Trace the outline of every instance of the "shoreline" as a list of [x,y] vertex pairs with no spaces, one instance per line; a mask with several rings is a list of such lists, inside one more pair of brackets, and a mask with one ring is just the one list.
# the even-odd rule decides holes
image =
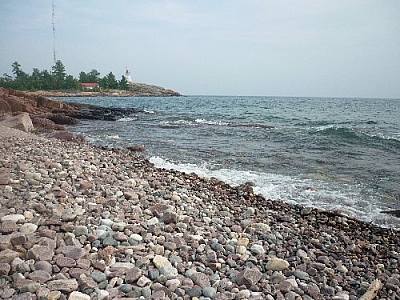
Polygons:
[[124,90],[102,91],[95,91],[97,92],[91,91],[24,91],[24,93],[31,96],[54,97],[178,97],[182,95],[172,90],[167,90],[156,87],[159,89],[152,91],[128,91]]
[[127,150],[109,149],[39,137],[14,130],[0,130],[1,159],[0,212],[1,227],[0,252],[0,273],[7,277],[0,291],[0,297],[22,294],[79,296],[97,299],[174,299],[200,297],[207,299],[297,299],[357,299],[379,280],[376,299],[394,299],[400,296],[400,232],[360,221],[337,213],[270,200],[253,194],[251,186],[245,185],[234,187],[212,178],[207,179],[173,170],[158,169],[141,155]]

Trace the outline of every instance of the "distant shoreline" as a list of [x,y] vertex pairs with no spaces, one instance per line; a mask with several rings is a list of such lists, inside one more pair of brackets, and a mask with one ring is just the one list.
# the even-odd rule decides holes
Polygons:
[[119,90],[121,91],[103,92],[97,92],[75,91],[71,92],[57,91],[24,91],[26,94],[34,96],[53,97],[112,97],[166,97],[181,96],[181,94],[172,91],[168,93],[162,93],[140,92],[127,91]]

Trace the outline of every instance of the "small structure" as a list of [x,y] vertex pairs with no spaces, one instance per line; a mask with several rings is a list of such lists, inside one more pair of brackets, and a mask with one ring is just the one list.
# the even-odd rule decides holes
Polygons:
[[131,83],[132,81],[131,77],[131,73],[129,69],[126,67],[125,73],[125,77],[127,81],[127,82]]
[[82,90],[87,91],[91,91],[95,89],[99,89],[99,84],[97,83],[81,83]]

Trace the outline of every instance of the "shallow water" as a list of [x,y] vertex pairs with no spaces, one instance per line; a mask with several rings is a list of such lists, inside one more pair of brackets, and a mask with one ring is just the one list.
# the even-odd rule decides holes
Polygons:
[[185,96],[162,98],[147,97],[127,98],[62,98],[63,101],[87,103],[109,107],[137,108],[138,112],[120,119],[116,122],[98,121],[82,121],[80,125],[72,127],[73,131],[82,132],[93,143],[121,147],[133,144],[145,146],[147,156],[156,166],[176,169],[209,177],[213,176],[234,185],[250,181],[255,182],[255,191],[271,199],[276,199],[328,209],[337,209],[366,221],[386,226],[400,228],[400,219],[379,213],[383,210],[400,208],[400,99],[363,99],[252,97]]

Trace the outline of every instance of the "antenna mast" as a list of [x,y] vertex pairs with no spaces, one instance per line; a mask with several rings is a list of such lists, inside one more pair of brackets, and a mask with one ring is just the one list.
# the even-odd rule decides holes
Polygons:
[[56,63],[56,57],[55,40],[55,9],[54,0],[52,0],[52,22],[53,38],[53,55],[54,63]]

